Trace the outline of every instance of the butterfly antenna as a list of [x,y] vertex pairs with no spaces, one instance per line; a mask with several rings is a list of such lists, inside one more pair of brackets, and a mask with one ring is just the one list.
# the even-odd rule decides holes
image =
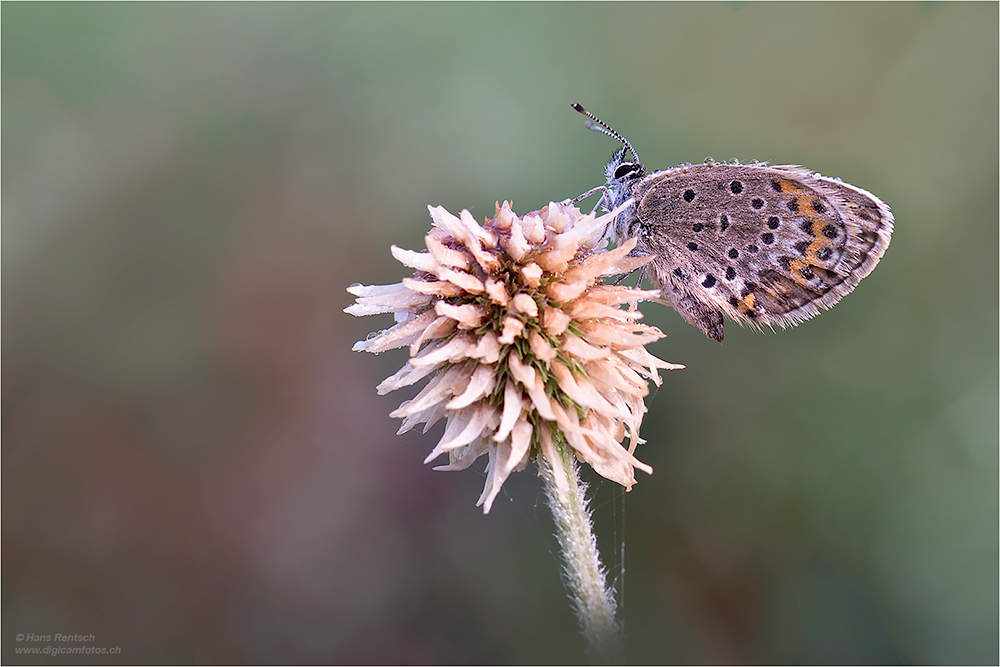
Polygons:
[[574,102],[571,107],[588,118],[597,123],[597,126],[587,121],[586,128],[603,133],[616,139],[622,143],[632,154],[637,164],[641,164],[636,151],[629,142],[624,137],[579,104]]

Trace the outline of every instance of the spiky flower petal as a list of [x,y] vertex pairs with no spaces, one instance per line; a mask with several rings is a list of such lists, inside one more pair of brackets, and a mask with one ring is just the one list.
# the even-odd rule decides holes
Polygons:
[[560,492],[568,488],[554,448],[555,436],[598,473],[630,489],[635,482],[634,470],[653,471],[635,457],[649,381],[660,384],[658,369],[683,368],[656,358],[644,346],[664,336],[657,328],[639,324],[638,301],[656,298],[657,292],[603,284],[601,278],[633,271],[649,260],[628,255],[636,244],[633,239],[612,250],[601,249],[607,227],[619,211],[595,218],[566,203],[553,203],[544,209],[518,218],[506,202],[481,226],[465,210],[457,217],[441,207],[429,207],[433,222],[424,253],[392,247],[393,256],[416,273],[396,285],[349,287],[357,302],[344,311],[357,316],[392,312],[396,325],[354,345],[355,350],[376,353],[408,345],[410,358],[401,370],[377,386],[380,395],[431,378],[424,388],[390,415],[402,419],[400,434],[423,422],[425,431],[441,418],[446,418],[444,433],[425,461],[447,454],[450,462],[436,470],[463,470],[485,453],[489,457],[486,486],[478,502],[487,513],[508,475],[539,455],[550,459]]

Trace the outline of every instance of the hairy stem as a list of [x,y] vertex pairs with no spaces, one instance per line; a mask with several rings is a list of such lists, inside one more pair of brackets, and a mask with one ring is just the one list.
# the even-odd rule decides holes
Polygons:
[[[616,619],[617,606],[612,590],[608,587],[605,569],[601,563],[585,493],[587,487],[580,479],[576,462],[565,442],[557,442],[554,447],[558,460],[550,462],[547,456],[539,456],[539,471],[544,481],[548,503],[553,514],[564,565],[564,579],[582,632],[587,642],[587,652],[594,664],[622,664],[624,655],[623,627]],[[569,487],[560,493],[556,477],[565,477]],[[553,468],[554,464],[560,466],[565,475],[560,475]]]

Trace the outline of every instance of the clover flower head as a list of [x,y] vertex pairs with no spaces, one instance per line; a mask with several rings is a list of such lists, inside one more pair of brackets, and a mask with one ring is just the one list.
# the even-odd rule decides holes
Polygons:
[[604,250],[605,232],[619,210],[600,217],[582,213],[570,203],[557,203],[519,218],[506,201],[496,207],[495,217],[480,225],[466,209],[457,217],[441,207],[429,207],[434,226],[426,237],[426,251],[419,252],[392,247],[393,256],[416,273],[395,285],[349,287],[357,301],[344,311],[359,316],[393,312],[396,325],[354,345],[355,350],[376,353],[408,345],[410,357],[403,367],[376,387],[380,395],[431,378],[415,398],[405,401],[390,415],[402,419],[401,434],[423,423],[425,432],[442,417],[446,420],[444,433],[425,463],[447,454],[448,462],[435,470],[462,470],[486,453],[489,457],[485,488],[477,504],[488,512],[507,476],[540,455],[552,462],[560,493],[569,487],[555,448],[564,445],[602,476],[631,489],[636,468],[650,474],[653,470],[635,457],[649,381],[660,384],[658,369],[683,368],[654,357],[644,346],[664,336],[657,328],[639,323],[638,301],[657,298],[657,292],[603,283],[602,277],[634,271],[649,260],[629,255],[637,242],[633,239],[612,250]]

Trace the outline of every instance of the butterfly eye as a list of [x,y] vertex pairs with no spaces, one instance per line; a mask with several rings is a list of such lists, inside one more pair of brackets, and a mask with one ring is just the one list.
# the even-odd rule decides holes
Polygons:
[[637,165],[633,163],[623,163],[617,167],[614,173],[614,179],[621,179],[633,172],[637,170]]

